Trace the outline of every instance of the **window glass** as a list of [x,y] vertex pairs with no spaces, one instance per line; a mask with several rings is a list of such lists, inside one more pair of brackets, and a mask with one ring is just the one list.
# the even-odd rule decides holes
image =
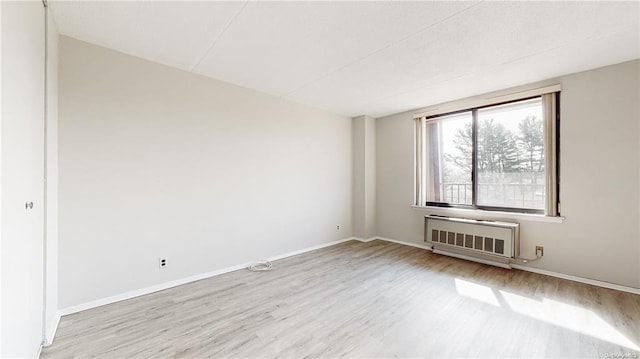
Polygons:
[[477,109],[477,150],[476,157],[477,179],[477,205],[486,206],[545,210],[545,201],[544,135],[541,97],[499,106]]
[[461,111],[429,116],[415,117],[415,204],[422,206],[458,207],[487,210],[542,214],[549,216],[559,216],[558,155],[558,137],[560,92],[548,92],[539,96],[492,105],[480,106]]
[[426,157],[427,188],[426,193],[428,202],[434,202],[472,205],[472,184],[471,180],[472,162],[472,111],[440,117],[426,122]]

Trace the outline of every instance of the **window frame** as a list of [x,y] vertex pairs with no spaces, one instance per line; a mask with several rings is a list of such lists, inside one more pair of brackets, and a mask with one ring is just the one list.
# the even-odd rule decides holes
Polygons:
[[[449,208],[455,208],[471,210],[475,210],[542,215],[549,217],[560,217],[560,133],[560,108],[561,90],[538,93],[522,97],[507,96],[507,100],[492,102],[487,102],[480,105],[445,112],[441,112],[424,116],[416,115],[414,119],[422,118],[426,122],[431,119],[459,114],[467,112],[471,112],[472,118],[472,155],[471,174],[472,202],[470,205],[444,202],[432,202],[424,198],[424,206],[428,207]],[[546,214],[546,209],[539,209],[478,205],[477,199],[478,195],[477,191],[478,185],[477,181],[478,121],[478,110],[493,107],[524,101],[540,98],[549,93],[554,96],[554,100],[555,107],[554,111],[555,117],[552,124],[555,128],[555,139],[554,153],[555,177],[553,181],[556,202],[553,204],[556,215],[550,215]],[[423,163],[420,165],[420,169],[428,167],[428,159],[421,155]],[[548,198],[550,189],[545,186],[545,205]],[[428,139],[423,137],[422,142],[426,143]],[[543,130],[543,137],[547,136],[547,132]],[[426,182],[423,178],[423,186],[426,186]],[[545,174],[547,170],[545,167]]]

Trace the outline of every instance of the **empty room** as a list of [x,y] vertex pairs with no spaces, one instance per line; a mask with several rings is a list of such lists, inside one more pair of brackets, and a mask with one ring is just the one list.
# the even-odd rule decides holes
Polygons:
[[0,1],[0,358],[640,358],[640,2],[412,1]]

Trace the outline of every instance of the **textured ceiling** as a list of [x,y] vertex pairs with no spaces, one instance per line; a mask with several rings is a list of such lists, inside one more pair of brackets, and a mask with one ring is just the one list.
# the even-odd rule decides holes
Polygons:
[[181,69],[349,116],[366,114],[377,117],[625,61],[640,58],[640,2],[278,2],[255,1],[243,2],[116,2],[50,1],[50,7],[61,34]]

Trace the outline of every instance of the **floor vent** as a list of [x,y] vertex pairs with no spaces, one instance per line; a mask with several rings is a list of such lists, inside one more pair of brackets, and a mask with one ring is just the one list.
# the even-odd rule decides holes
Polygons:
[[432,245],[435,252],[454,256],[509,268],[509,261],[519,256],[519,223],[514,223],[483,220],[477,220],[428,215],[425,219],[425,228],[424,241]]

